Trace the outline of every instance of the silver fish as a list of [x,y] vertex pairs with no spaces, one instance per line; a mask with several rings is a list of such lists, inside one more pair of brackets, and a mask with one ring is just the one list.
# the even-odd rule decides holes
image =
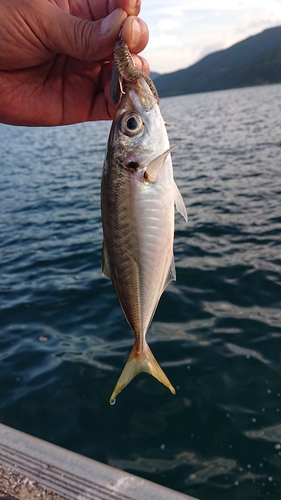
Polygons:
[[[174,220],[174,205],[187,221],[186,208],[173,178],[173,172],[169,142],[164,121],[160,112],[158,96],[154,91],[152,82],[148,84],[141,71],[137,70],[132,81],[131,75],[134,67],[132,59],[121,75],[123,79],[121,88],[122,96],[110,132],[102,176],[102,216],[104,239],[102,261],[102,273],[111,279],[124,314],[135,335],[135,343],[111,396],[110,403],[114,404],[117,396],[134,377],[141,372],[147,372],[160,381],[175,394],[175,390],[153,355],[146,341],[146,334],[162,293],[171,280],[175,280],[175,268],[173,252]],[[115,53],[116,67],[124,56]],[[123,45],[126,57],[129,53],[127,46]]]

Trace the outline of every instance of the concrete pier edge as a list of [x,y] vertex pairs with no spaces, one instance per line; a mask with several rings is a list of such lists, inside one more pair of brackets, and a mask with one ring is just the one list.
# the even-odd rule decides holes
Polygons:
[[183,494],[99,462],[62,448],[14,429],[0,423],[0,467],[7,468],[27,477],[36,482],[43,487],[47,488],[69,500],[193,500],[199,500],[187,495]]

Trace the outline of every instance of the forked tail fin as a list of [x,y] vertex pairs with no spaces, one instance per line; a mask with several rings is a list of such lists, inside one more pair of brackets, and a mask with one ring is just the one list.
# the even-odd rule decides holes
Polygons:
[[115,403],[117,395],[124,389],[135,376],[142,372],[145,372],[150,374],[160,381],[164,385],[174,394],[176,392],[174,388],[156,360],[149,347],[146,342],[142,353],[139,353],[135,344],[130,354],[126,364],[118,380],[116,385],[110,398],[110,404],[112,405]]

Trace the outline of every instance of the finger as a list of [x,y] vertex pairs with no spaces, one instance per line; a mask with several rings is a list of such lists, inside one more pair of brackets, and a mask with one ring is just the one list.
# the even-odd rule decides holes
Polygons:
[[120,7],[127,12],[128,16],[135,16],[139,15],[141,7],[141,0],[109,0],[108,3],[108,13],[110,13],[114,10]]
[[98,92],[100,93],[97,93],[94,100],[93,105],[88,115],[87,120],[87,121],[108,120],[112,119],[114,115],[114,111],[110,109],[109,103],[108,102],[105,98],[103,92]]
[[35,30],[39,31],[39,37],[48,48],[57,53],[68,55],[78,59],[97,61],[110,57],[113,51],[114,44],[127,17],[127,13],[120,8],[114,11],[103,19],[96,21],[88,21],[80,19],[65,12],[55,5],[46,2],[44,5],[44,24],[40,26],[36,26]]
[[137,67],[142,70],[148,75],[150,74],[150,67],[146,59],[141,56],[133,54],[132,54],[136,67]]
[[149,35],[147,26],[145,22],[141,19],[134,16],[130,16],[125,19],[121,32],[121,35],[124,40],[128,46],[131,52],[138,53],[142,51],[146,46],[148,42]]
[[[141,5],[141,1],[139,0],[88,0],[88,4],[89,10],[93,19],[96,20],[102,19],[115,10],[121,8],[129,15],[137,16],[139,14]],[[77,14],[78,17],[81,17],[81,15]]]

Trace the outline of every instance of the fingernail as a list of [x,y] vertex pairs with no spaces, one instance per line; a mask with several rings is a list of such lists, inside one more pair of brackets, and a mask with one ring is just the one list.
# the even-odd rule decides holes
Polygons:
[[139,41],[141,37],[141,28],[139,23],[137,19],[134,19],[132,25],[132,34],[133,42],[135,45],[138,44]]
[[123,9],[119,8],[115,10],[105,18],[103,20],[101,24],[100,31],[101,35],[105,35],[114,25],[116,22],[121,23],[126,20],[127,15],[126,13]]

